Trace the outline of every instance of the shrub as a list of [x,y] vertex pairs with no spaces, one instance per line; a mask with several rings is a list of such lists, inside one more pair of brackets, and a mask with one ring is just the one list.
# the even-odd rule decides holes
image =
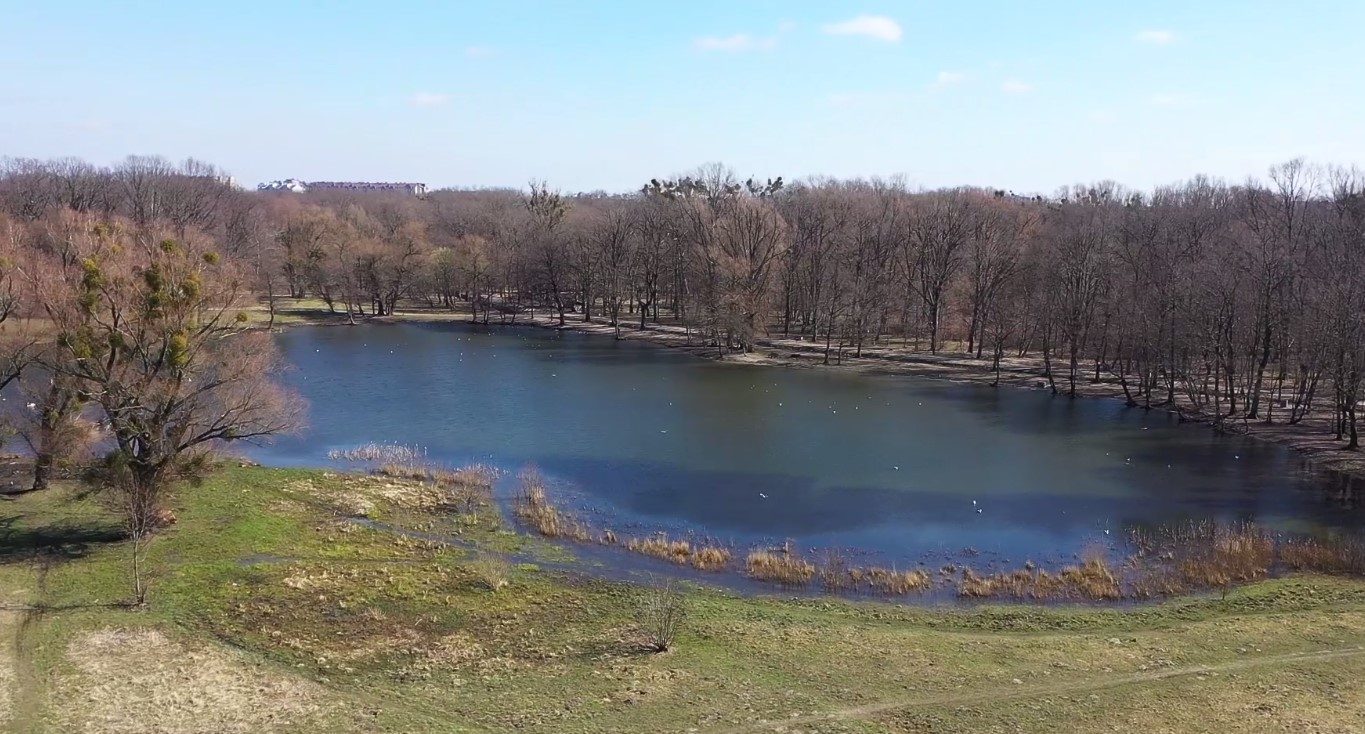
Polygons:
[[655,584],[645,589],[636,610],[636,620],[645,636],[648,649],[657,652],[664,652],[672,648],[687,615],[687,599],[683,591],[676,582],[670,580],[660,584]]
[[823,556],[818,573],[822,588],[829,593],[838,593],[852,588],[857,585],[858,581],[841,552],[837,549],[831,549]]
[[491,591],[495,592],[507,586],[510,582],[511,564],[503,557],[493,554],[481,554],[472,560],[468,565],[469,570],[473,572],[478,580]]

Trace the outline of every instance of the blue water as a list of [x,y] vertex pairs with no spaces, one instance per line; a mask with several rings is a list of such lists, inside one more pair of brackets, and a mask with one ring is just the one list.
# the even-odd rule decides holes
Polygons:
[[328,466],[327,452],[373,441],[421,446],[433,461],[453,465],[477,461],[515,471],[533,465],[552,480],[556,497],[598,526],[636,535],[661,530],[712,537],[741,549],[793,539],[801,549],[851,548],[885,563],[932,563],[971,554],[979,567],[1070,559],[1092,545],[1113,545],[1129,526],[1194,519],[1253,520],[1290,531],[1365,527],[1365,513],[1285,448],[1179,424],[1164,412],[1125,408],[1118,400],[1057,398],[1042,390],[1001,389],[905,376],[863,376],[828,370],[722,364],[638,342],[527,327],[492,330],[456,324],[375,324],[367,326],[296,328],[277,337],[293,368],[285,377],[309,402],[309,427],[300,434],[248,452],[257,460],[274,465]]

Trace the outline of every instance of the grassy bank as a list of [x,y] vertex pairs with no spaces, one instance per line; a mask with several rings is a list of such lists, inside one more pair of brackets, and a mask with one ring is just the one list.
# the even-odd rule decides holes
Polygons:
[[[234,467],[178,494],[176,521],[150,547],[155,583],[146,609],[111,606],[127,597],[127,552],[115,521],[97,498],[71,484],[5,501],[0,599],[4,602],[0,712],[14,731],[856,731],[860,732],[1113,730],[1198,731],[1353,731],[1365,727],[1365,583],[1319,577],[1293,577],[1237,588],[1222,598],[1187,598],[1135,609],[1012,606],[930,609],[828,599],[743,598],[703,588],[688,591],[689,616],[672,652],[648,654],[635,613],[642,589],[565,575],[524,559],[552,559],[564,552],[538,539],[509,533],[487,506],[451,511],[422,484],[400,479]],[[392,526],[454,535],[458,544],[438,544],[356,525],[342,518],[359,512]],[[488,566],[508,552],[523,562]]]

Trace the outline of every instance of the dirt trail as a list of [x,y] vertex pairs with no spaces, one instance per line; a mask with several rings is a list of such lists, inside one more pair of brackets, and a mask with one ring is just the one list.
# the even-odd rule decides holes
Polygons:
[[1231,672],[1264,666],[1323,661],[1365,656],[1365,645],[1325,650],[1243,658],[1222,663],[1188,666],[1126,674],[1100,676],[1049,685],[1014,685],[880,701],[818,714],[710,730],[716,734],[741,734],[747,732],[766,732],[778,729],[813,725],[832,721],[863,719],[877,714],[915,706],[935,707],[968,705],[1089,692],[1126,685],[1146,683],[1184,676]]
[[52,558],[44,556],[39,559],[33,604],[16,612],[18,619],[14,626],[13,653],[14,679],[12,715],[10,725],[13,731],[21,733],[41,731],[45,689],[36,659],[36,631],[46,614],[42,601],[46,595],[47,576],[52,563]]

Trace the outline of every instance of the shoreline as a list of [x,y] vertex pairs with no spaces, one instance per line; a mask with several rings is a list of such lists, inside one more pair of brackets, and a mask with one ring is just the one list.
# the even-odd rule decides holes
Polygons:
[[[515,324],[491,320],[486,327],[526,326],[635,340],[685,352],[717,363],[835,370],[855,373],[916,376],[988,387],[1006,386],[1016,389],[1048,389],[1040,359],[1003,357],[998,386],[989,359],[978,359],[961,353],[916,351],[886,343],[864,348],[861,358],[846,353],[839,364],[823,364],[824,346],[792,338],[768,337],[758,340],[753,352],[718,355],[715,348],[693,342],[682,327],[652,323],[643,330],[623,323],[618,337],[616,328],[600,318],[585,323],[579,314],[560,325],[555,314],[520,315]],[[1326,431],[1331,421],[1318,412],[1293,425],[1287,423],[1243,422],[1244,433],[1235,434],[1280,445],[1294,452],[1310,470],[1339,475],[1348,485],[1340,490],[1343,498],[1350,494],[1356,479],[1365,479],[1365,451],[1348,451]],[[484,326],[470,322],[468,310],[407,310],[388,316],[366,317],[355,323],[455,323]],[[322,310],[277,308],[276,330],[301,326],[348,326],[343,316]],[[1123,388],[1112,379],[1093,382],[1093,364],[1076,386],[1076,398],[1124,400]],[[1178,415],[1183,423],[1199,424],[1213,431],[1206,420],[1189,418],[1170,406],[1133,407],[1137,410],[1157,410]],[[1053,397],[1070,399],[1063,391]]]

